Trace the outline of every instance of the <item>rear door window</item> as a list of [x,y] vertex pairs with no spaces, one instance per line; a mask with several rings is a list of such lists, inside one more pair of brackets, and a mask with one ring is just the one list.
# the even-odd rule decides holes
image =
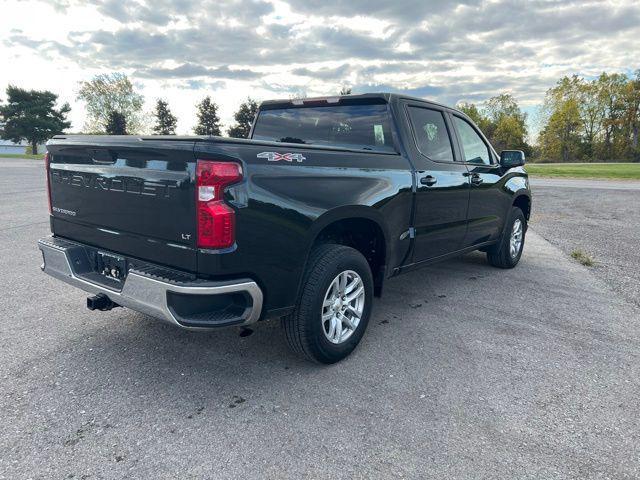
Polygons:
[[409,113],[415,137],[418,150],[425,156],[432,160],[441,161],[453,161],[454,159],[451,141],[442,112],[422,107],[409,106]]
[[334,146],[376,151],[395,152],[393,144],[387,104],[374,104],[370,105],[347,105],[269,109],[260,111],[254,130],[252,138],[256,140]]

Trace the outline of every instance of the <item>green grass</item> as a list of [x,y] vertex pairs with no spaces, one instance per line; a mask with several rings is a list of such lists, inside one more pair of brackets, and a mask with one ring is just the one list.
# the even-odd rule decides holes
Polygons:
[[582,250],[578,249],[571,252],[571,257],[576,260],[580,263],[585,266],[590,267],[595,265],[595,261],[591,256]]
[[552,164],[536,164],[528,163],[525,168],[527,172],[533,176],[570,178],[617,179],[640,180],[640,163],[574,163]]
[[42,154],[37,155],[19,154],[0,154],[0,158],[8,158],[27,159],[42,160],[44,157],[44,153]]

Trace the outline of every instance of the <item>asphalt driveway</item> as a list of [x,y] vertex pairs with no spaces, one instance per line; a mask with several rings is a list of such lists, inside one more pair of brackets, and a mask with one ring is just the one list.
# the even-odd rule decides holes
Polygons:
[[577,250],[581,250],[593,258],[595,264],[590,270],[593,274],[602,279],[621,296],[640,307],[640,181],[584,180],[562,179],[541,179],[533,178],[532,182],[534,205],[531,223],[533,229],[568,255]]
[[0,292],[0,478],[587,478],[639,478],[640,469],[640,311],[608,287],[606,283],[531,230],[520,266],[507,272],[489,267],[479,252],[389,281],[361,345],[348,360],[327,368],[309,364],[290,355],[275,323],[261,324],[251,336],[241,337],[235,329],[206,334],[180,331],[123,308],[99,314],[84,308],[85,294],[41,274],[35,241],[48,232],[41,163],[0,159]]

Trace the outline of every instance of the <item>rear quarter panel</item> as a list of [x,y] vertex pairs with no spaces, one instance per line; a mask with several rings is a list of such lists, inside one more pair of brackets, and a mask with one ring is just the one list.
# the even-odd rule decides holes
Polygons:
[[[291,308],[295,303],[307,258],[315,238],[322,229],[335,221],[347,218],[362,217],[376,221],[382,228],[386,238],[387,250],[386,264],[391,268],[399,265],[409,248],[410,239],[400,240],[401,234],[409,229],[412,200],[412,176],[407,159],[399,155],[324,149],[312,149],[280,144],[248,142],[220,144],[205,141],[196,143],[195,156],[202,159],[234,159],[243,163],[244,182],[227,190],[227,198],[236,208],[236,250],[221,254],[200,251],[198,255],[198,269],[200,273],[218,276],[219,272],[225,272],[225,276],[250,275],[264,288],[266,309],[275,314],[278,310]],[[270,161],[257,155],[264,152],[299,153],[305,158],[301,161]]]

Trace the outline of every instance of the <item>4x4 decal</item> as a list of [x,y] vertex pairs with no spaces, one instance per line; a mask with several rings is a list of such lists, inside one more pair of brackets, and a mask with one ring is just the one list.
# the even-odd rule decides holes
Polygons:
[[271,162],[284,161],[291,162],[295,161],[300,163],[307,159],[302,154],[298,153],[288,153],[266,152],[262,152],[257,155],[257,158],[264,158]]

